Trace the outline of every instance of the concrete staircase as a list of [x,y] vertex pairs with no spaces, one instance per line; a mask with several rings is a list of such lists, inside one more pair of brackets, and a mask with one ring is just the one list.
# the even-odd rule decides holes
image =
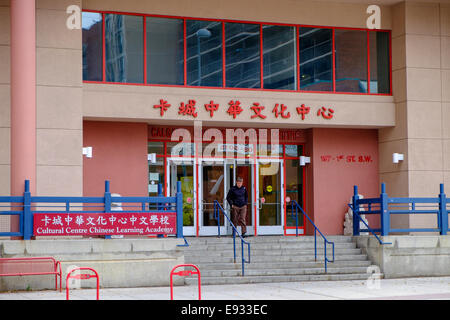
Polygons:
[[[186,238],[189,244],[185,249],[185,263],[197,265],[200,269],[202,284],[230,284],[303,281],[338,280],[367,280],[370,275],[367,270],[371,263],[349,236],[328,236],[327,239],[335,243],[335,262],[327,264],[328,273],[325,273],[323,255],[323,238],[317,236],[318,250],[317,262],[314,258],[314,236],[297,237],[293,236],[263,236],[251,237],[244,239],[251,244],[251,264],[245,264],[245,276],[242,276],[241,253],[240,237],[236,239],[236,263],[233,262],[233,239],[229,236],[222,236],[221,238],[215,237]],[[197,284],[197,277],[185,277],[186,284]],[[332,245],[327,245],[327,255],[332,261]],[[244,254],[247,260],[248,246],[244,245]]]

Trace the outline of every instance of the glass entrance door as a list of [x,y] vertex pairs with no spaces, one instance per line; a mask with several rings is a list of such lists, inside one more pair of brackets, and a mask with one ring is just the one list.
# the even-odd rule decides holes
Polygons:
[[[226,191],[230,182],[225,169],[225,161],[222,159],[200,159],[198,170],[199,182],[198,187],[200,196],[199,201],[199,216],[200,220],[199,235],[218,235],[218,222],[214,214],[214,201],[218,201],[221,206],[226,210]],[[221,235],[226,235],[226,230],[225,219],[222,212],[219,209],[219,217],[220,231]]]
[[195,205],[196,193],[195,186],[197,185],[196,176],[194,170],[193,159],[169,158],[167,162],[167,170],[168,174],[166,183],[169,196],[176,196],[177,181],[181,181],[181,191],[183,194],[183,234],[186,236],[192,236],[196,235],[195,225],[197,225],[195,211]]
[[[254,235],[254,226],[253,222],[254,212],[254,198],[255,200],[254,191],[254,163],[253,159],[227,159],[226,168],[229,179],[231,183],[228,186],[227,191],[227,195],[230,188],[236,184],[237,177],[242,177],[243,181],[243,186],[245,186],[247,190],[248,194],[248,199],[246,221],[247,235]],[[226,202],[227,209],[227,213],[231,220],[231,209]],[[228,234],[232,234],[232,228],[230,224],[228,224]],[[238,232],[242,234],[241,227],[237,227]]]
[[283,169],[283,160],[277,159],[264,160],[260,159],[257,163],[256,169],[257,173],[256,177],[257,197],[257,231],[258,235],[283,234],[284,218]]

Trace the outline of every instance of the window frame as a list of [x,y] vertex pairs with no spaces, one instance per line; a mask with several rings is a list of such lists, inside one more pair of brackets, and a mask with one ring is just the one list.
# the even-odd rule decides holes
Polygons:
[[[330,26],[299,24],[248,21],[242,20],[216,19],[181,16],[151,14],[83,9],[83,12],[100,13],[102,16],[102,46],[103,50],[102,55],[102,81],[83,80],[83,83],[104,84],[112,84],[142,86],[194,88],[237,90],[289,92],[336,94],[365,95],[392,96],[392,34],[391,30],[385,29],[372,29]],[[335,29],[352,30],[358,30],[367,32],[367,67],[368,83],[370,83],[370,32],[387,32],[389,36],[389,93],[371,93],[369,85],[367,92],[344,92],[336,91],[335,38]],[[144,59],[143,66],[143,83],[133,83],[111,82],[106,81],[105,36],[105,14],[131,15],[143,18],[143,55]],[[147,83],[148,76],[147,69],[146,21],[147,17],[165,18],[172,19],[179,19],[183,20],[184,52],[184,81],[183,85],[165,84],[151,84]],[[217,87],[207,86],[193,86],[187,85],[187,69],[186,60],[187,56],[186,37],[186,20],[216,21],[222,23],[222,86]],[[225,23],[236,23],[255,24],[260,26],[260,60],[261,68],[260,75],[261,79],[259,88],[235,88],[226,86]],[[285,89],[264,89],[264,83],[263,36],[262,29],[263,25],[270,25],[291,27],[295,28],[296,36],[296,79],[297,85],[295,90]],[[300,85],[300,61],[301,61],[299,40],[299,27],[332,29],[332,73],[333,91],[317,91],[301,90]]]

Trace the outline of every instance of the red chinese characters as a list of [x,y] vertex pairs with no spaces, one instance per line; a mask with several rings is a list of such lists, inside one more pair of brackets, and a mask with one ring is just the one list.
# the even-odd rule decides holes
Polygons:
[[319,109],[317,113],[317,116],[321,116],[325,119],[329,119],[333,118],[334,110],[330,108],[327,108],[323,107]]
[[305,116],[310,113],[310,107],[308,107],[303,104],[302,103],[301,107],[297,107],[296,109],[298,114],[301,115],[302,120],[305,120]]
[[197,117],[196,106],[195,108],[196,101],[194,100],[188,100],[190,101],[186,104],[185,105],[182,101],[180,104],[180,106],[178,114],[187,115],[193,116],[195,118]]
[[166,101],[162,99],[160,99],[160,103],[159,105],[155,105],[152,107],[156,108],[160,108],[160,116],[164,116],[164,112],[167,111],[167,110],[171,105]]
[[218,110],[219,106],[219,104],[215,104],[214,101],[211,100],[209,104],[205,104],[205,109],[210,113],[210,117],[213,118],[214,114],[214,112]]
[[233,101],[233,100],[229,102],[229,107],[227,111],[228,114],[233,116],[234,119],[236,119],[237,115],[239,115],[243,110],[241,106],[240,105],[240,101],[236,100],[237,101]]
[[261,113],[263,109],[264,111],[265,107],[260,105],[260,104],[255,102],[254,104],[253,102],[253,106],[250,107],[253,111],[255,114],[251,116],[251,119],[258,118],[264,119],[267,117]]
[[[272,111],[275,115],[275,116],[277,119],[280,115],[283,118],[290,118],[290,112],[287,112],[287,114],[284,113],[286,112],[287,108],[288,107],[283,104],[279,105],[280,104],[276,104]],[[280,106],[280,110],[278,109]]]

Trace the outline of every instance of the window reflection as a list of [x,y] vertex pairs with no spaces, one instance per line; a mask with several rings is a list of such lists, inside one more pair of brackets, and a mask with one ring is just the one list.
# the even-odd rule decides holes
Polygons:
[[256,24],[226,23],[225,28],[226,60],[226,86],[236,88],[261,88],[260,73],[260,26]]
[[263,28],[263,42],[264,80],[263,82],[264,88],[271,89],[277,89],[296,90],[296,56],[295,33],[295,28],[283,26],[265,25]]
[[134,16],[110,14],[105,14],[105,29],[106,81],[111,82],[138,83],[143,83],[143,18],[138,16]]
[[367,92],[367,31],[337,29],[335,30],[336,70],[336,92]]
[[83,80],[88,81],[103,81],[102,64],[103,59],[102,54],[102,39],[103,35],[102,26],[102,13],[82,12],[82,41],[83,63]]
[[202,21],[186,20],[187,54],[187,84],[193,86],[206,86],[221,87],[223,83],[222,78],[223,74],[222,51],[222,23],[213,21]]
[[371,31],[369,36],[370,40],[370,93],[390,93],[390,72],[389,74],[390,66],[389,54],[390,50],[389,45],[390,41],[388,32]]
[[184,84],[184,42],[183,19],[175,19],[148,17],[146,23],[147,51],[147,82],[151,84],[161,84],[180,85]]
[[300,86],[301,90],[312,91],[333,91],[332,76],[332,30],[319,28],[299,27],[299,34],[300,60]]

